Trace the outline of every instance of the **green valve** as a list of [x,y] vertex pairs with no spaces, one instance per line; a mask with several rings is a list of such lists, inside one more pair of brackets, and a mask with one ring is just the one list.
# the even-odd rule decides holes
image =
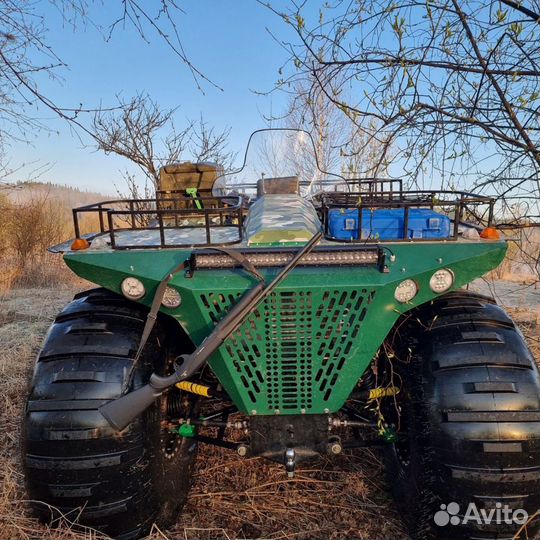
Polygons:
[[196,428],[194,425],[190,424],[182,424],[178,429],[178,434],[183,437],[187,438],[191,438],[195,436],[196,432]]

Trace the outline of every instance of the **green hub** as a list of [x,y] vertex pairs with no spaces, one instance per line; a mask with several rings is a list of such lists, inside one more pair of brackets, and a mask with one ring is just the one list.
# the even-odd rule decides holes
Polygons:
[[183,424],[178,427],[177,432],[179,436],[186,438],[193,438],[196,434],[196,426],[189,424]]
[[[429,279],[437,269],[450,268],[456,277],[453,289],[461,287],[499,265],[506,251],[506,243],[497,241],[386,243],[386,251],[395,255],[386,274],[375,267],[297,267],[285,280],[248,318],[242,326],[210,359],[210,366],[240,411],[251,415],[300,414],[319,414],[338,411],[342,406],[374,357],[381,344],[401,314],[436,297],[429,287]],[[196,344],[201,343],[238,297],[254,285],[254,279],[242,270],[224,269],[220,270],[196,270],[192,278],[178,273],[170,284],[180,292],[182,303],[176,310],[162,309],[177,319]],[[78,275],[119,293],[123,278],[134,275],[144,283],[147,295],[140,302],[150,305],[159,281],[174,267],[190,256],[190,250],[164,250],[118,251],[69,253],[65,255],[66,264]],[[395,287],[406,278],[414,279],[419,288],[417,296],[409,304],[400,304],[394,298]],[[277,274],[278,269],[262,270],[267,281]]]

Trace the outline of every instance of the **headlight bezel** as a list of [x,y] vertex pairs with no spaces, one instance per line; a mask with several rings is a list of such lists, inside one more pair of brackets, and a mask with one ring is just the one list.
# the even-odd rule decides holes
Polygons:
[[130,300],[136,301],[141,299],[145,296],[146,292],[145,286],[141,280],[133,276],[128,276],[122,280],[121,285],[121,291],[124,296],[125,297]]
[[[394,297],[396,301],[402,304],[408,303],[414,299],[417,295],[419,291],[419,287],[416,281],[410,278],[407,278],[399,283],[396,287],[394,293]],[[408,287],[408,294],[404,294]]]
[[163,297],[161,302],[162,306],[168,309],[176,309],[181,306],[182,302],[182,298],[180,292],[175,288],[170,286],[166,286]]
[[[455,274],[451,269],[447,268],[442,268],[435,271],[430,278],[429,284],[431,291],[437,294],[443,294],[450,290],[453,286],[455,282]],[[442,282],[441,279],[445,279],[447,281]]]

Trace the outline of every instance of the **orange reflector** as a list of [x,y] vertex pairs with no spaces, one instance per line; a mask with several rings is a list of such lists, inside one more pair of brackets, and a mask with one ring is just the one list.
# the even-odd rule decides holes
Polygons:
[[76,238],[73,242],[71,246],[71,250],[82,250],[87,249],[90,245],[90,244],[86,239],[80,238]]
[[484,239],[496,240],[500,239],[500,233],[495,228],[491,227],[487,227],[480,233],[480,237]]

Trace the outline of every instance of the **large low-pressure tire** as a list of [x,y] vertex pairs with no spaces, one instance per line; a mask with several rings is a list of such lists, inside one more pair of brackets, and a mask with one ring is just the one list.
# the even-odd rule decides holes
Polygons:
[[[395,376],[401,378],[401,413],[397,419],[406,435],[388,449],[390,479],[402,513],[415,540],[440,539],[513,539],[526,515],[520,510],[531,516],[540,509],[540,381],[537,367],[522,335],[507,314],[490,299],[462,291],[441,297],[436,301],[415,311],[388,340],[388,348],[393,347],[400,361],[393,361]],[[533,522],[529,525],[527,538],[532,538],[538,526]],[[490,524],[481,513],[482,509],[487,517],[493,511]],[[512,513],[503,514],[506,504]],[[519,523],[512,522],[512,514]]]
[[[49,521],[60,512],[68,518],[95,528],[115,538],[138,538],[147,534],[154,522],[166,527],[179,511],[187,496],[193,463],[196,453],[196,444],[188,439],[170,437],[162,428],[161,422],[171,405],[172,395],[158,402],[121,432],[116,432],[99,413],[98,407],[120,395],[139,343],[147,312],[144,308],[102,288],[80,293],[58,316],[49,331],[36,363],[24,423],[23,455],[28,495],[41,518]],[[168,326],[159,319],[133,376],[134,389],[146,383],[152,371],[165,372],[170,358]],[[177,394],[175,406],[182,407]]]

